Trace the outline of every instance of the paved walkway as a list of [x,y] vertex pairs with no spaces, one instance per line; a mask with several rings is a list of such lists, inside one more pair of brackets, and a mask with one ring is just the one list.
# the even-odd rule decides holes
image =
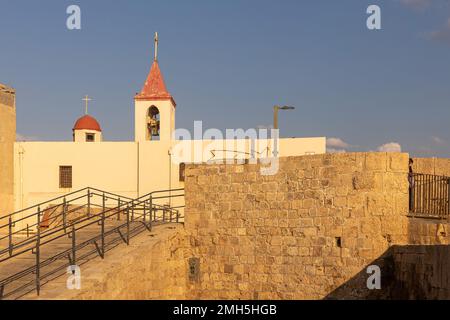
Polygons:
[[[152,273],[149,258],[153,261],[152,251],[154,246],[179,232],[183,227],[179,224],[165,224],[154,227],[151,232],[146,230],[138,234],[131,239],[129,246],[122,242],[113,250],[107,252],[103,260],[98,255],[94,257],[87,263],[80,266],[81,276],[81,290],[69,290],[67,286],[68,274],[64,274],[47,283],[42,289],[39,297],[34,291],[20,298],[24,300],[37,300],[102,299],[127,299],[131,297],[133,299],[149,299],[148,295],[137,296],[137,292],[131,292],[123,293],[123,285],[122,281],[128,284],[139,278],[146,291],[152,292],[148,282],[144,282],[145,277]],[[164,280],[159,277],[164,275],[154,275],[160,283]],[[141,269],[144,264],[146,269]]]
[[[3,299],[18,299],[31,292],[36,292],[36,255],[31,249],[36,244],[33,242],[17,251],[27,250],[27,252],[15,257],[9,259],[0,263],[0,285],[3,284]],[[66,274],[68,266],[70,262],[68,254],[57,256],[62,253],[71,251],[72,245],[72,239],[69,233],[59,232],[61,237],[49,243],[45,243],[45,237],[41,244],[40,257],[41,263],[45,261],[45,265],[40,268],[40,284],[42,285],[41,292],[45,292],[46,284],[59,277]],[[124,242],[126,236],[127,228],[123,221],[111,220],[105,220],[105,250],[107,255],[110,250],[120,245],[126,245]],[[76,251],[76,265],[82,265],[93,259],[100,258],[99,253],[94,243],[90,243]],[[101,235],[101,226],[96,223],[76,231],[76,246]],[[130,222],[130,231],[131,237],[144,231],[148,231],[141,222]],[[8,246],[7,241],[1,241],[0,248],[4,248]],[[14,238],[14,244],[27,238]],[[8,254],[0,256],[0,260],[6,258]],[[101,242],[99,238],[96,242],[100,246]],[[121,232],[113,231],[118,227]]]

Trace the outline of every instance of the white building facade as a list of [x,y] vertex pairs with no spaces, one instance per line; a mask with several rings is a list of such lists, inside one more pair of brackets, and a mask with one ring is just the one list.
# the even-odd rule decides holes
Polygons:
[[[174,138],[176,106],[175,100],[166,88],[157,60],[155,56],[150,72],[141,92],[135,96],[135,140],[128,142],[108,142],[103,140],[100,124],[92,117],[87,115],[77,120],[73,130],[73,141],[63,142],[16,142],[14,146],[14,207],[16,211],[85,187],[92,187],[128,197],[135,198],[153,191],[185,187],[180,178],[180,163],[203,162],[220,158],[235,158],[238,154],[245,158],[254,153],[254,147],[260,145],[256,157],[273,156],[274,143],[269,140],[252,140],[248,139],[234,140],[178,140]],[[278,156],[293,156],[326,153],[325,136],[315,138],[300,138],[280,139],[278,143],[279,149]],[[179,154],[180,144],[192,151]],[[201,156],[194,157],[195,150],[201,150]]]

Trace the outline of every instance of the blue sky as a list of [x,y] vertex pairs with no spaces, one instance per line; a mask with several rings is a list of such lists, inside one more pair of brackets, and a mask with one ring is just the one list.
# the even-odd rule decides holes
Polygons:
[[[273,104],[286,104],[295,106],[297,110],[280,113],[281,136],[330,136],[330,149],[353,151],[376,150],[382,145],[393,142],[400,144],[403,150],[418,156],[450,156],[450,2],[445,0],[411,0],[273,1],[261,0],[231,1],[126,1],[0,0],[0,81],[17,89],[18,133],[24,137],[42,140],[70,140],[73,123],[83,112],[82,98],[86,93],[93,97],[89,112],[98,119],[108,140],[132,140],[134,133],[134,94],[141,89],[150,67],[154,32],[158,31],[160,36],[159,61],[168,88],[177,102],[177,127],[192,129],[194,120],[203,120],[203,128],[250,128],[271,124]],[[72,4],[80,5],[82,14],[82,30],[72,32],[66,28],[66,8]],[[382,31],[369,31],[366,26],[366,9],[371,4],[380,5],[382,12]]]

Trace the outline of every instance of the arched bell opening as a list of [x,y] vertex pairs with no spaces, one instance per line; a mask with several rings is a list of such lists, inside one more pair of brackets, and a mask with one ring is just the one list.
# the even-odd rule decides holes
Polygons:
[[146,120],[147,128],[147,140],[159,140],[160,134],[160,113],[158,108],[157,107],[153,105],[148,109],[147,114],[147,122]]

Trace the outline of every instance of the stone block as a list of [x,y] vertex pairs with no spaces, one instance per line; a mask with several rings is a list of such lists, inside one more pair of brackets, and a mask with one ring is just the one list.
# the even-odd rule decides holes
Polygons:
[[395,172],[408,173],[409,163],[409,155],[405,153],[388,153],[389,169],[391,171]]
[[353,189],[356,190],[369,190],[374,188],[375,186],[375,176],[373,172],[355,172],[355,173],[353,177]]
[[386,171],[387,155],[387,153],[381,152],[378,153],[372,152],[365,154],[365,169],[371,171]]

